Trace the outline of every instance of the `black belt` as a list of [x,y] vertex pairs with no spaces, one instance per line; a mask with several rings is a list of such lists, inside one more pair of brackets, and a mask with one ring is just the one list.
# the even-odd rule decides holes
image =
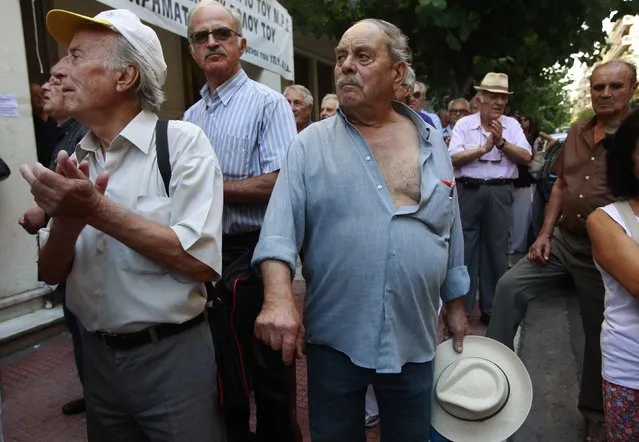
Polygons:
[[121,334],[97,331],[93,334],[107,346],[114,349],[125,350],[131,349],[175,335],[187,330],[204,321],[204,314],[201,314],[196,317],[181,324],[159,324],[136,332]]
[[512,184],[514,180],[512,179],[479,179],[464,177],[456,179],[459,183],[473,187],[477,187],[481,185],[487,185],[491,186]]

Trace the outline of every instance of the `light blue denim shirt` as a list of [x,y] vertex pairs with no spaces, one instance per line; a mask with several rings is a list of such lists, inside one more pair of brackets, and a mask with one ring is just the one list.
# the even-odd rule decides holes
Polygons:
[[283,260],[294,271],[298,250],[304,246],[303,274],[307,282],[304,316],[307,343],[328,345],[347,354],[356,365],[385,373],[398,373],[406,362],[428,362],[434,358],[439,300],[450,301],[466,294],[469,288],[469,278],[463,257],[463,238],[452,165],[440,133],[424,123],[418,115],[402,104],[394,103],[395,110],[411,119],[418,129],[420,138],[421,198],[418,205],[396,208],[370,148],[357,129],[351,125],[341,111],[334,117],[313,124],[295,138],[289,149],[268,207],[253,261],[254,266],[267,259]]

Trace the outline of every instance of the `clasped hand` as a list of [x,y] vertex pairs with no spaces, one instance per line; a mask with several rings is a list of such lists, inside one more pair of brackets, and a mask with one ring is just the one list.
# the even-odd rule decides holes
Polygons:
[[28,183],[37,205],[53,218],[61,218],[76,224],[86,225],[99,211],[104,199],[104,195],[108,182],[108,176],[107,172],[99,174],[94,185],[89,178],[89,165],[85,160],[78,166],[76,159],[71,159],[65,151],[61,151],[58,156],[56,172],[51,171],[38,162],[33,165],[21,165],[20,170],[23,177]]

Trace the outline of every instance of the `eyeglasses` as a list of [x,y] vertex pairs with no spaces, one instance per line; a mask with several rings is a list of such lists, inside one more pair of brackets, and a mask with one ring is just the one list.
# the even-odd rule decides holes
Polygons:
[[416,98],[420,98],[422,96],[422,92],[420,91],[416,91],[413,93],[413,97]]
[[194,32],[188,37],[192,44],[200,45],[208,42],[209,38],[209,35],[212,35],[215,40],[219,42],[225,41],[229,39],[234,35],[241,37],[242,35],[231,29],[227,27],[221,27],[208,31],[209,30],[198,31]]
[[448,113],[453,114],[467,114],[470,112],[466,109],[452,109],[448,111],[450,112]]

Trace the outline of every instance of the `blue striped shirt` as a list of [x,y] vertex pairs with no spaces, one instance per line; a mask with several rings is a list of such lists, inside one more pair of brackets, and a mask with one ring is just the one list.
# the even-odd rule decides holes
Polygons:
[[441,134],[403,104],[393,102],[395,110],[412,121],[419,133],[420,148],[421,196],[418,206],[396,207],[370,147],[357,129],[351,125],[340,109],[335,116],[313,124],[300,133],[292,143],[277,181],[266,215],[259,242],[253,256],[253,265],[272,259],[287,263],[293,273],[298,250],[303,247],[305,252],[303,270],[307,285],[304,314],[307,342],[332,347],[348,355],[355,365],[385,373],[399,373],[403,364],[427,362],[434,358],[440,299],[447,302],[465,295],[469,287],[469,277],[464,262],[464,242],[452,166]]
[[[297,133],[293,114],[289,105],[283,95],[267,87],[248,78],[245,71],[241,70],[211,93],[207,84],[201,90],[201,99],[187,110],[183,119],[200,126],[209,139],[218,158],[225,180],[243,180],[280,170],[289,145]],[[223,234],[237,234],[260,230],[266,209],[266,204],[238,204],[224,203]]]

